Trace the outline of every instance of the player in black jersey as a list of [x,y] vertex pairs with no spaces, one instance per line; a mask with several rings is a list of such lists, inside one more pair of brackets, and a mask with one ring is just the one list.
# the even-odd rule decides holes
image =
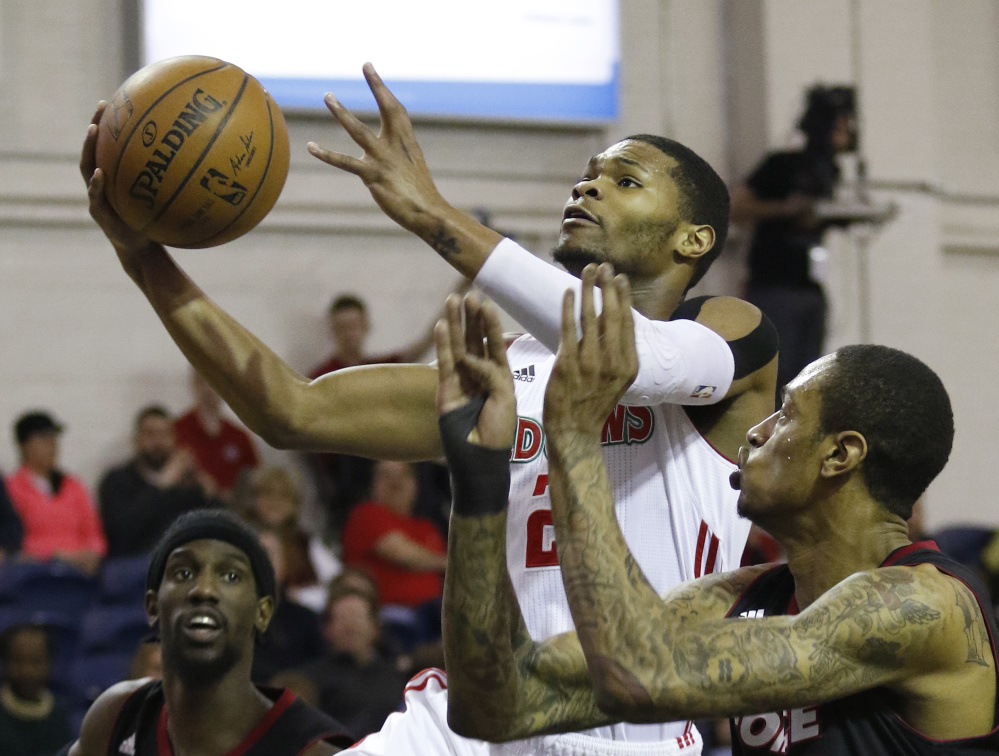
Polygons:
[[163,648],[163,679],[120,682],[100,696],[85,717],[79,740],[68,748],[69,756],[164,756],[240,754],[244,756],[329,756],[354,742],[339,723],[297,699],[290,691],[253,685],[250,675],[255,639],[265,631],[274,609],[275,579],[271,564],[253,532],[233,514],[218,510],[201,510],[182,516],[168,530],[153,553],[147,579],[146,608],[150,624],[158,630]]
[[[499,740],[626,721],[668,721],[730,715],[737,753],[844,754],[999,754],[996,627],[984,587],[966,570],[939,553],[932,542],[910,543],[905,523],[914,503],[947,461],[954,436],[950,401],[940,379],[923,362],[895,349],[871,345],[846,347],[809,365],[785,390],[780,410],[749,431],[731,484],[740,490],[739,511],[775,535],[787,551],[789,564],[752,567],[688,582],[659,598],[646,580],[620,534],[600,443],[601,428],[634,374],[636,362],[628,283],[602,265],[603,314],[593,315],[592,288],[583,278],[581,339],[577,342],[571,291],[565,298],[561,349],[544,398],[554,521],[560,565],[577,632],[535,643],[527,636],[503,569],[505,503],[489,491],[506,462],[502,454],[492,458],[493,472],[483,470],[485,452],[474,452],[478,477],[465,475],[462,449],[512,426],[515,408],[503,399],[508,392],[498,324],[488,308],[466,303],[466,321],[489,336],[484,350],[475,331],[465,341],[460,314],[452,310],[438,337],[441,379],[441,425],[453,477],[465,484],[456,488],[448,557],[462,562],[463,602],[452,607],[454,634],[446,640],[449,657],[479,653],[476,675],[451,680],[451,706],[467,700],[493,718],[489,738]],[[471,411],[483,397],[494,400],[488,413]],[[461,409],[471,416],[456,424],[447,419]]]

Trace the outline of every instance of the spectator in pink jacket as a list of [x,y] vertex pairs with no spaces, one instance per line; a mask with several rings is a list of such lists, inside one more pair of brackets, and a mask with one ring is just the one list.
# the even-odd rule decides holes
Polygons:
[[15,424],[14,432],[21,456],[21,467],[5,481],[12,502],[24,526],[22,555],[37,559],[59,559],[70,563],[88,574],[95,574],[107,547],[92,497],[85,486],[79,479],[60,470],[57,465],[58,453],[58,438],[62,428],[48,413],[35,411],[21,416]]

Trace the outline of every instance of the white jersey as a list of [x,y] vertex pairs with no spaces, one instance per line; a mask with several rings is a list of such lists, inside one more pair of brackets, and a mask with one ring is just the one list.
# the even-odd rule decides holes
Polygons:
[[[605,455],[617,512],[627,544],[659,594],[685,580],[737,567],[751,526],[736,514],[737,493],[727,484],[734,467],[702,438],[679,405],[665,404],[653,407],[619,406],[604,428]],[[524,335],[506,351],[515,380],[518,420],[517,436],[512,454],[507,556],[508,566],[531,637],[541,639],[572,629],[573,625],[558,566],[548,491],[548,465],[542,419],[544,393],[555,356],[536,339]],[[703,743],[691,722],[638,725],[624,723],[571,734],[542,736],[508,743],[492,744],[455,735],[447,726],[446,674],[430,669],[416,676],[407,688],[404,712],[391,715],[382,729],[345,752],[351,756],[394,756],[398,754],[475,756],[698,756]]]
[[[737,467],[703,439],[679,404],[664,404],[652,407],[618,406],[603,429],[604,454],[619,522],[627,544],[654,589],[660,594],[680,583],[711,573],[738,568],[751,524],[736,514],[738,493],[729,486],[729,476]],[[518,425],[511,461],[511,484],[507,536],[507,564],[526,624],[533,638],[539,640],[574,628],[557,561],[548,487],[548,463],[542,419],[544,392],[555,358],[549,350],[531,336],[523,336],[512,343],[506,354],[515,379]],[[649,725],[621,724],[588,732],[596,737],[633,741],[663,740],[682,736],[686,722]]]

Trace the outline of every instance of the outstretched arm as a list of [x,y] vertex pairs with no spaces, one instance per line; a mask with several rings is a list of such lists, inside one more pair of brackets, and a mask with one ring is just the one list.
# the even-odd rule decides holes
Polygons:
[[424,366],[382,366],[345,370],[311,381],[300,375],[216,304],[182,271],[164,247],[128,227],[112,208],[104,193],[105,174],[96,167],[95,152],[98,125],[105,103],[101,103],[87,132],[79,165],[88,188],[91,214],[112,244],[125,271],[142,291],[181,350],[246,425],[274,447],[331,451],[394,459],[429,459],[440,455],[433,401],[436,379],[435,370]]
[[598,710],[590,692],[585,660],[573,633],[534,643],[527,632],[506,567],[505,541],[509,482],[509,450],[513,440],[515,409],[512,380],[506,359],[504,339],[494,310],[471,296],[466,299],[467,332],[462,326],[459,300],[452,295],[436,331],[439,370],[438,407],[441,414],[441,430],[452,474],[454,502],[450,528],[444,603],[444,641],[449,681],[449,724],[456,733],[499,742],[545,732],[573,730],[607,723],[609,718]]
[[630,721],[664,721],[700,717],[747,714],[813,705],[886,684],[900,690],[911,680],[940,670],[972,676],[981,670],[970,658],[984,659],[982,637],[974,648],[962,640],[967,634],[967,590],[931,567],[894,567],[855,574],[831,589],[799,615],[746,619],[723,619],[738,595],[765,567],[745,569],[680,585],[660,601],[627,548],[616,517],[599,438],[603,422],[634,373],[635,361],[627,281],[602,267],[599,276],[604,295],[604,310],[597,318],[587,286],[582,291],[582,338],[577,342],[572,317],[572,294],[566,296],[562,344],[546,391],[544,419],[548,442],[552,509],[563,579],[579,640],[585,654],[596,699],[607,714]]

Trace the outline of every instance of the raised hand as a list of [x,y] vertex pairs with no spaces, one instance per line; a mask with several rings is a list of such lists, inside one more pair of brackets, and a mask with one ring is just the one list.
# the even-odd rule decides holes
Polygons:
[[512,377],[507,360],[505,343],[497,312],[490,303],[483,303],[474,292],[464,297],[465,324],[462,328],[462,300],[455,294],[449,295],[445,307],[445,317],[436,325],[435,336],[438,359],[438,385],[436,403],[441,416],[480,397],[485,400],[476,425],[468,438],[469,442],[494,449],[509,449],[513,442],[516,423],[515,401]]
[[135,262],[131,256],[145,250],[153,243],[140,232],[134,230],[119,216],[108,200],[105,191],[106,177],[102,169],[96,167],[96,148],[98,133],[98,126],[108,102],[101,100],[87,130],[81,154],[79,168],[88,189],[90,214],[100,227],[114,247],[126,271],[132,278],[136,280]]
[[454,208],[439,193],[424,158],[406,109],[385,85],[371,64],[363,66],[363,73],[378,105],[381,121],[380,131],[377,135],[341,104],[333,94],[326,94],[325,101],[333,116],[364,151],[364,156],[358,158],[323,148],[314,142],[308,144],[308,152],[327,164],[359,176],[380,208],[399,225],[423,239],[442,257],[466,277],[473,278],[488,254],[503,237]]
[[[580,330],[578,341],[574,315],[574,295],[571,290],[566,292],[563,303],[561,340],[551,377],[546,388],[544,410],[544,425],[548,436],[578,432],[598,439],[607,418],[637,374],[638,367],[629,283],[624,275],[614,276],[610,264],[604,263],[598,267],[592,264],[584,268],[582,276]],[[598,317],[595,313],[593,289],[599,284],[602,294],[602,311]]]
[[363,66],[364,76],[376,100],[381,118],[381,129],[377,135],[339,102],[332,93],[325,95],[325,103],[335,118],[364,151],[364,157],[357,158],[323,148],[313,142],[308,143],[309,152],[322,161],[360,177],[384,212],[409,231],[419,233],[427,208],[447,206],[434,183],[415,136],[410,118],[405,108],[386,86],[370,63]]

